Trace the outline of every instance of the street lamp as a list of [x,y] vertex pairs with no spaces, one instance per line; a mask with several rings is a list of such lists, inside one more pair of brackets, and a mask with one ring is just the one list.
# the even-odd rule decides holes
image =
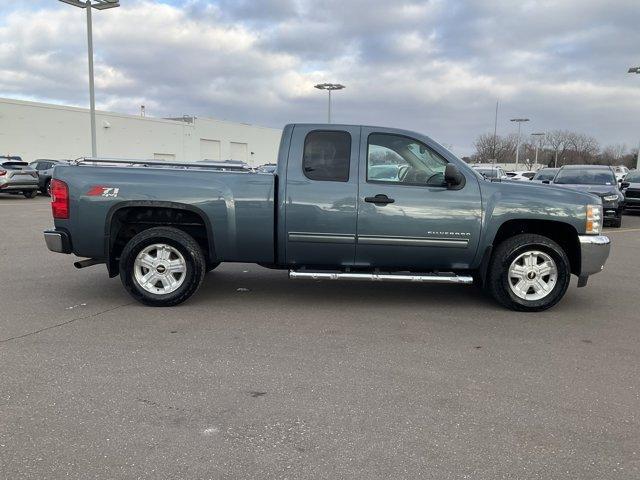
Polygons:
[[[631,73],[640,74],[640,66],[635,66],[637,67],[631,67],[629,68],[628,73]],[[639,146],[636,164],[636,169],[640,170],[640,146]]]
[[518,125],[518,133],[517,142],[516,153],[515,168],[516,172],[518,170],[519,156],[520,141],[521,123],[526,122],[527,122],[531,119],[525,118],[514,118],[509,120],[512,122],[516,122]]
[[111,8],[119,7],[119,0],[88,0],[84,1],[78,0],[58,0],[64,3],[77,7],[86,9],[87,21],[88,54],[89,76],[90,104],[92,158],[97,156],[96,128],[95,109],[94,75],[93,56],[92,21],[92,8],[99,10],[103,10]]
[[328,90],[328,123],[331,123],[331,92],[335,90],[340,90],[346,88],[345,86],[340,84],[326,83],[321,83],[323,84],[318,84],[313,87],[321,90]]
[[542,132],[540,133],[531,133],[531,136],[536,137],[538,137],[538,141],[536,143],[535,156],[535,160],[534,165],[538,165],[538,152],[540,144],[542,140],[541,136],[542,137],[546,136],[546,133]]

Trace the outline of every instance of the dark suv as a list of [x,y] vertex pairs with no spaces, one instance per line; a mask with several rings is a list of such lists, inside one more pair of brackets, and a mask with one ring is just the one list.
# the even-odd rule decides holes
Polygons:
[[624,196],[618,188],[618,183],[614,171],[611,166],[595,165],[568,165],[562,167],[558,172],[551,183],[553,185],[564,187],[589,193],[599,196],[601,198],[604,212],[604,223],[616,228],[621,226],[624,203]]
[[55,165],[63,163],[65,164],[69,162],[65,160],[37,159],[29,164],[32,169],[37,170],[39,181],[39,189],[43,194],[50,195],[50,185]]

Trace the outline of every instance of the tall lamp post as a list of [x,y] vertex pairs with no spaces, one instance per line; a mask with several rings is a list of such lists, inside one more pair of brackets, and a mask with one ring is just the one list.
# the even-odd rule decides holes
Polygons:
[[531,133],[532,138],[533,137],[537,137],[535,153],[535,160],[534,165],[538,165],[538,153],[540,144],[543,139],[541,138],[546,136],[546,133],[541,132],[539,133]]
[[525,118],[513,118],[515,119],[510,119],[511,122],[516,122],[518,125],[518,133],[517,142],[516,153],[515,168],[516,172],[518,169],[519,157],[520,141],[521,125],[523,122],[527,122],[531,119]]
[[331,83],[321,83],[323,84],[318,84],[313,87],[321,90],[328,90],[328,123],[331,123],[331,92],[335,90],[340,90],[346,88],[344,85]]
[[99,10],[103,10],[111,8],[119,7],[119,0],[88,0],[84,1],[78,0],[58,0],[64,3],[81,8],[86,9],[87,23],[88,54],[89,76],[90,104],[91,135],[92,157],[97,157],[96,127],[95,110],[94,74],[93,57],[92,19],[92,8]]
[[[633,67],[629,68],[628,73],[631,73],[640,74],[640,66],[635,66],[637,67]],[[636,169],[640,170],[640,147],[639,147],[636,164]]]

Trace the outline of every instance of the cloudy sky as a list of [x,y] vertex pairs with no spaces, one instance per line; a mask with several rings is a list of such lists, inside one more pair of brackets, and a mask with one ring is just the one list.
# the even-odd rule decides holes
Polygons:
[[[532,118],[526,132],[563,128],[594,135],[603,144],[624,143],[631,147],[640,140],[640,76],[625,73],[630,65],[640,65],[640,6],[637,0],[421,0],[121,0],[121,8],[94,13],[97,108],[135,114],[143,103],[151,116],[191,114],[277,127],[289,122],[324,121],[326,114],[326,94],[312,88],[316,82],[343,82],[348,88],[334,95],[335,122],[394,126],[425,132],[460,155],[470,154],[475,136],[492,130],[496,97],[500,99],[498,133],[509,133],[514,127],[508,120],[516,115]],[[54,0],[0,1],[0,96],[82,106],[88,105],[85,12]]]

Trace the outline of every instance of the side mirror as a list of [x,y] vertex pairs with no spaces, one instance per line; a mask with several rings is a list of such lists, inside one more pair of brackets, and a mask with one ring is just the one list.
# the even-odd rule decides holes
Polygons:
[[465,178],[459,170],[458,167],[450,163],[446,165],[444,175],[446,184],[448,188],[454,188],[462,186],[464,184]]
[[620,187],[621,189],[625,189],[629,187],[630,186],[630,182],[623,181],[620,183]]
[[542,183],[545,184],[550,184],[550,180],[542,180]]

